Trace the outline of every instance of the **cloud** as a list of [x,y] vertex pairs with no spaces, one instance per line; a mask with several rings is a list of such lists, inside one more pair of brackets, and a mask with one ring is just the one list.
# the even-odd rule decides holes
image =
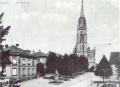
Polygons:
[[[1,9],[1,11],[5,12],[4,18],[3,19],[3,23],[6,27],[6,25],[10,25],[12,26],[10,32],[8,36],[6,36],[7,40],[7,41],[3,43],[12,44],[19,43],[21,48],[33,50],[36,49],[34,50],[42,49],[40,50],[46,53],[50,50],[60,53],[64,54],[65,53],[71,53],[76,43],[77,23],[80,16],[81,2],[81,0],[76,0],[72,1],[68,0],[46,0],[39,0],[35,1],[33,0],[29,0],[29,4],[16,4],[16,0],[12,0],[14,1],[9,4],[5,5],[0,5]],[[85,18],[86,16],[88,35],[88,44],[92,45],[109,43],[111,38],[117,33],[119,29],[118,25],[119,19],[118,20],[119,15],[119,11],[117,7],[113,6],[116,5],[116,1],[112,2],[114,1],[109,0],[110,2],[109,4],[108,0],[84,0]],[[103,53],[107,55],[108,56],[111,51],[117,51],[118,47],[117,49],[118,44],[113,45],[115,46],[111,45],[111,47],[107,46],[100,47],[100,46],[95,48],[97,49],[96,57],[98,60],[102,57]],[[117,37],[111,42],[115,42],[119,39]]]

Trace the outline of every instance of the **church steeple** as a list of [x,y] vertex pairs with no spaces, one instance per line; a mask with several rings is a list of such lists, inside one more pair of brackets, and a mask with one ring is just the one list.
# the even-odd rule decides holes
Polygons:
[[80,17],[84,17],[84,11],[83,0],[82,0],[81,11]]
[[75,49],[75,54],[80,57],[81,55],[86,57],[87,59],[87,30],[86,19],[84,15],[84,11],[83,0],[82,0],[81,9],[81,11],[80,16],[78,20],[77,30],[77,34],[76,38],[77,36]]

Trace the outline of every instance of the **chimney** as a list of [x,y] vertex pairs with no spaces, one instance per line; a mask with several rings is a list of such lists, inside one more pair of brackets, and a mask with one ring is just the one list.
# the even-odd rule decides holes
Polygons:
[[35,53],[35,50],[33,50],[33,53]]
[[8,44],[7,45],[6,43],[5,48],[8,48]]
[[16,47],[19,47],[19,44],[16,44]]
[[41,52],[40,48],[39,51],[40,52]]

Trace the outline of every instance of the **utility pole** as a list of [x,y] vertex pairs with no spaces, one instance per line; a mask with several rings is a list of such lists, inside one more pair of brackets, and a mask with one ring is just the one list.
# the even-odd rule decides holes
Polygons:
[[84,56],[84,36],[85,32],[84,32],[83,36],[82,40],[83,38],[83,58]]
[[91,78],[91,87],[92,87],[92,76]]
[[119,87],[120,87],[120,63],[119,65],[120,59],[118,59],[118,64],[117,62],[118,66],[118,75],[119,83]]
[[104,79],[105,69],[101,69],[103,70],[103,82],[104,84]]

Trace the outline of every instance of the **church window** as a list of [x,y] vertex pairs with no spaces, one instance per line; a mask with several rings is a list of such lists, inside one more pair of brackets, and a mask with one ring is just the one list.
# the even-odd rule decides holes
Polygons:
[[80,52],[81,50],[81,44],[80,46]]
[[83,34],[83,31],[81,31],[81,34]]
[[82,34],[80,34],[80,42],[84,42],[84,35]]

